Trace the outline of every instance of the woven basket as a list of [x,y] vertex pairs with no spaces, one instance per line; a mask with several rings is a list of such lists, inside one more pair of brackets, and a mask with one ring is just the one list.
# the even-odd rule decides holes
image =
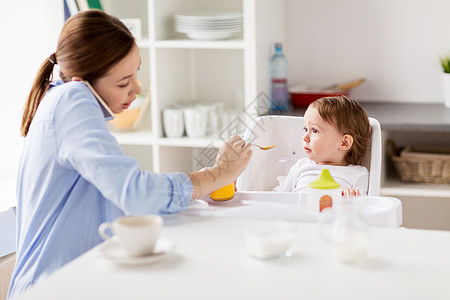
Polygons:
[[386,144],[387,150],[390,157],[401,180],[408,182],[442,184],[450,184],[450,147],[443,146],[433,147],[424,147],[418,146],[401,148],[397,147],[392,140],[388,140]]

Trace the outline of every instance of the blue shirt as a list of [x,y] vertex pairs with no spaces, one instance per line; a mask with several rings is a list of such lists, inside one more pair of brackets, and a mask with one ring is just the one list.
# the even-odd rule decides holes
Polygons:
[[100,224],[124,215],[153,213],[162,214],[179,212],[189,205],[192,195],[192,185],[188,176],[183,173],[156,174],[141,170],[137,161],[123,153],[116,139],[110,133],[104,120],[111,117],[102,107],[95,97],[83,82],[71,82],[63,84],[53,84],[41,102],[26,137],[20,163],[17,184],[17,242],[16,263],[13,273],[8,297],[15,297],[30,286],[35,284],[65,264],[102,242],[97,232]]

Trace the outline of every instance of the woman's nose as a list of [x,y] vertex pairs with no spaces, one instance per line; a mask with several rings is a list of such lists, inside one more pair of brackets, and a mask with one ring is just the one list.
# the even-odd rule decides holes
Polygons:
[[133,94],[138,95],[142,93],[142,89],[138,81],[136,80],[134,80],[134,87],[132,91]]

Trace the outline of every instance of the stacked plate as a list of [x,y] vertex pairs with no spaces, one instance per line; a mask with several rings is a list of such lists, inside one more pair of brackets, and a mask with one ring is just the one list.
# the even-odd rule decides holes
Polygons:
[[222,40],[230,38],[236,32],[242,31],[243,23],[242,13],[219,13],[198,12],[194,13],[175,14],[175,28],[177,32],[185,33],[190,38],[196,40]]

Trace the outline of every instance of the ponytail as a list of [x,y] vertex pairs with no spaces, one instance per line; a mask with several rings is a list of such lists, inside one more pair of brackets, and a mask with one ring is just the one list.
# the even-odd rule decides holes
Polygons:
[[21,135],[25,137],[29,130],[30,125],[34,117],[38,107],[42,99],[49,88],[50,83],[52,79],[54,64],[56,64],[56,57],[53,53],[41,66],[36,76],[31,90],[25,105],[24,111],[22,119],[21,130]]
[[59,38],[56,51],[57,57],[53,54],[42,64],[36,77],[24,108],[24,112],[21,127],[21,135],[26,136],[39,105],[49,88],[52,77],[54,64],[58,64],[60,68],[59,74],[63,82],[69,82],[75,76],[80,77],[89,82],[93,83],[98,79],[105,75],[110,69],[113,66],[123,59],[131,50],[135,44],[135,40],[133,36],[126,26],[116,17],[109,15],[102,11],[93,9],[80,12],[69,18],[64,25]]

